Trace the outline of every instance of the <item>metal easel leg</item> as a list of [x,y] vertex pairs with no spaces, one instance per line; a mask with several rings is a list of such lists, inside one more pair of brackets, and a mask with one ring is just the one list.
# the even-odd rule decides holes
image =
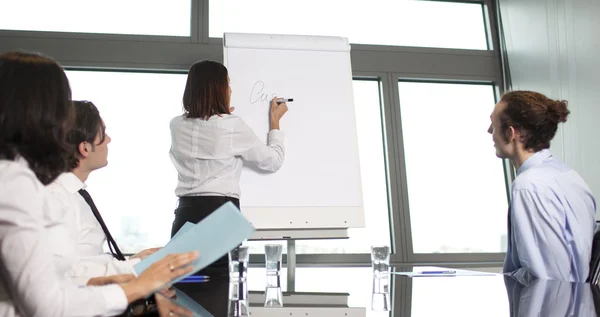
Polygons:
[[295,240],[289,238],[287,241],[287,292],[295,292],[295,277],[296,261]]

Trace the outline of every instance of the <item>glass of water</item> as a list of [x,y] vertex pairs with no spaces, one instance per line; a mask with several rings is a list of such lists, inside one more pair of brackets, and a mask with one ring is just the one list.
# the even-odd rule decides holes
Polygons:
[[382,293],[372,292],[371,310],[376,311],[390,311],[391,307],[391,301],[389,292],[387,293]]
[[245,317],[249,316],[248,288],[246,283],[242,281],[231,281],[229,285],[228,311],[228,317]]
[[268,277],[266,285],[265,294],[265,300],[264,307],[283,307],[282,293],[280,280],[280,276],[266,276]]
[[389,274],[385,275],[381,275],[380,277],[373,277],[372,299],[371,306],[372,311],[389,311],[391,307],[390,302],[390,275]]
[[234,249],[229,252],[229,271],[230,281],[246,281],[247,275],[248,266],[249,258],[249,251],[247,246],[241,246]]
[[371,253],[372,265],[374,277],[389,277],[390,272],[390,268],[389,264],[390,260],[390,250],[389,246],[371,246]]
[[280,275],[282,259],[282,245],[276,244],[266,244],[265,247],[265,252],[266,274],[268,276],[278,276]]

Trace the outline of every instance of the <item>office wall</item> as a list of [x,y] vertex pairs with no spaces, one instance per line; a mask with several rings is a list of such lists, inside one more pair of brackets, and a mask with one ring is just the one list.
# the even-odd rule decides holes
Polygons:
[[551,97],[568,100],[571,114],[567,123],[561,126],[551,146],[553,153],[564,160],[582,175],[597,197],[600,198],[600,122],[599,91],[600,83],[600,22],[596,17],[600,15],[600,1],[590,0],[499,0],[506,42],[513,89],[523,89],[539,91]]

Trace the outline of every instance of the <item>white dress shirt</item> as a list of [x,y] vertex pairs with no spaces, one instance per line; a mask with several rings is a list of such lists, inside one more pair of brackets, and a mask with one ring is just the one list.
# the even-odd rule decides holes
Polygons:
[[135,259],[124,261],[119,261],[110,254],[104,252],[103,246],[106,241],[106,237],[103,230],[88,204],[78,191],[87,187],[77,176],[70,172],[61,174],[53,183],[47,186],[49,193],[64,210],[65,215],[76,242],[76,257],[67,273],[72,282],[79,285],[85,285],[91,277],[121,274],[136,274],[132,267],[141,260]]
[[184,115],[173,118],[170,123],[171,135],[171,144],[170,157],[178,173],[178,183],[175,193],[178,197],[185,196],[212,195],[240,198],[240,189],[239,182],[244,160],[253,163],[260,169],[267,171],[275,171],[280,168],[284,160],[283,132],[274,128],[268,134],[268,141],[266,145],[259,139],[248,125],[240,118],[234,115],[225,115],[215,115],[206,120],[195,118],[188,118]]
[[49,196],[46,189],[39,181],[22,158],[15,161],[0,160],[0,250],[1,256],[0,269],[0,316],[6,317],[21,316],[35,317],[70,316],[113,316],[121,313],[127,308],[127,299],[122,289],[117,285],[112,285],[97,287],[81,287],[71,284],[64,276],[64,272],[72,261],[75,247],[69,237],[68,223],[63,221],[64,217]]

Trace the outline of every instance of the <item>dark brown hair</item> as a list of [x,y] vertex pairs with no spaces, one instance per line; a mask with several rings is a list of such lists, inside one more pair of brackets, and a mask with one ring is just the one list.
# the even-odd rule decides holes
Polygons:
[[71,90],[66,76],[61,66],[52,59],[36,53],[14,52],[0,54],[0,159],[13,160],[19,156],[27,160],[30,168],[44,186],[50,183],[59,175],[66,170],[70,148],[64,139],[69,128],[72,118]]
[[[91,101],[73,101],[74,104],[75,120],[71,130],[67,133],[67,141],[71,146],[72,151],[68,161],[69,169],[73,170],[79,166],[79,161],[81,157],[79,151],[79,145],[83,142],[91,143],[92,149],[98,144],[102,144],[106,138],[105,127],[99,112],[96,106]],[[96,145],[95,140],[98,135],[100,135],[100,140]]]
[[188,118],[201,118],[207,120],[211,115],[230,114],[229,106],[230,98],[229,93],[228,72],[226,68],[223,64],[217,62],[205,60],[198,62],[191,66],[188,74],[187,81],[183,97],[183,107]]
[[512,91],[503,95],[501,99],[507,105],[499,117],[500,125],[504,138],[508,141],[510,126],[521,133],[521,141],[523,142],[525,149],[530,149],[534,151],[538,151],[549,148],[550,142],[555,135],[559,123],[566,122],[570,112],[567,108],[567,101],[563,100],[553,100],[540,93],[529,91]]

